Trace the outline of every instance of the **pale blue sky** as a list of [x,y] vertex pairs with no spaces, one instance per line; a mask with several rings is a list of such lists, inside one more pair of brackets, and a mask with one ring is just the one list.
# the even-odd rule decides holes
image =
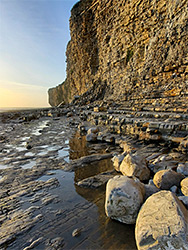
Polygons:
[[43,107],[48,106],[48,99],[47,92],[48,88],[56,86],[64,80],[66,76],[66,60],[65,53],[67,44],[70,39],[69,30],[69,23],[70,11],[73,6],[79,0],[0,0],[0,107],[37,107],[35,106]]

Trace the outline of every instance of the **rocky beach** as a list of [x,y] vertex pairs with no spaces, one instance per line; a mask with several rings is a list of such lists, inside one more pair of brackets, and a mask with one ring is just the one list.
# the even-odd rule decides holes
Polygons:
[[4,112],[0,113],[0,224],[0,248],[9,250],[48,249],[81,249],[168,250],[188,250],[188,45],[188,5],[188,1],[136,0],[131,1],[115,0],[81,0],[72,7],[69,21],[71,39],[68,43],[66,53],[66,81],[48,90],[50,108]]
[[[73,113],[72,108],[64,109],[53,109],[12,112],[8,113],[1,113],[1,147],[0,154],[1,216],[0,245],[2,249],[74,249],[93,248],[97,249],[103,246],[108,247],[110,244],[109,237],[115,246],[128,246],[136,250],[134,239],[134,227],[128,227],[127,233],[128,242],[123,242],[124,235],[121,224],[108,220],[105,215],[104,206],[105,191],[104,187],[96,189],[78,186],[77,183],[83,179],[93,176],[102,172],[109,172],[106,174],[114,175],[112,163],[110,159],[112,152],[115,153],[115,148],[114,144],[103,143],[101,144],[96,143],[92,144],[86,142],[85,132],[78,129],[80,122],[79,113]],[[122,235],[115,240],[114,238],[116,234]],[[80,157],[84,161],[80,165]],[[99,186],[105,183],[95,183]],[[118,148],[117,153],[121,152]]]
[[[167,138],[169,127],[164,131],[151,133],[152,120],[142,116],[139,126],[145,127],[146,119],[148,124],[145,138],[141,129],[139,133],[126,133],[119,130],[129,122],[130,112],[125,110],[118,104],[108,105],[103,102],[97,102],[86,106],[74,104],[59,108],[53,108],[5,113],[1,113],[0,158],[1,214],[0,245],[2,249],[147,249],[152,244],[156,245],[156,239],[159,243],[154,249],[160,249],[163,245],[170,249],[187,249],[187,210],[188,206],[187,193],[188,160],[187,151],[187,114],[168,113],[171,117],[171,124],[181,123],[183,130],[179,127],[173,132],[182,136],[175,142],[171,136]],[[138,129],[138,122],[134,111],[134,118],[130,124]],[[155,117],[155,124],[162,123],[161,119]],[[168,114],[158,113],[161,117]],[[161,137],[152,136],[160,133]],[[142,221],[148,216],[146,222]],[[150,202],[149,207],[144,208]],[[162,224],[156,222],[162,220]],[[182,115],[183,119],[177,118]],[[147,214],[142,216],[142,212]]]

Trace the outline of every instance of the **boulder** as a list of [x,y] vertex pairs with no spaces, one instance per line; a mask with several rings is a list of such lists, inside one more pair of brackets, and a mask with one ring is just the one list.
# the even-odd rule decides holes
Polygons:
[[79,124],[78,128],[80,132],[86,132],[87,130],[86,126],[82,124]]
[[98,132],[97,139],[99,141],[105,141],[106,135],[104,132]]
[[157,188],[164,189],[164,190],[168,190],[173,186],[179,186],[181,181],[184,177],[181,173],[178,173],[172,170],[162,170],[158,172],[154,175],[153,181]]
[[164,249],[169,250],[175,250],[179,249],[186,250],[188,249],[187,235],[188,227],[188,214],[186,209],[179,199],[176,196],[176,195],[169,191],[161,191],[155,194],[154,194],[148,198],[142,207],[138,215],[136,222],[135,234],[136,242],[138,250],[160,250]]
[[176,194],[177,194],[178,190],[178,187],[174,185],[174,186],[171,187],[170,190],[172,192]]
[[123,148],[123,151],[129,153],[127,152],[131,152],[135,150],[135,147],[130,143],[126,141],[121,141],[120,143],[120,147]]
[[97,134],[94,133],[90,133],[86,135],[86,141],[91,142],[96,142],[97,140]]
[[188,196],[188,177],[184,179],[183,179],[180,184],[181,185],[181,189],[182,193],[186,196]]
[[116,156],[115,155],[112,159],[114,168],[117,172],[120,172],[120,166],[125,156],[124,154]]
[[93,127],[89,129],[86,136],[86,141],[91,142],[96,142],[97,140],[97,134],[99,131],[97,127]]
[[103,106],[99,106],[101,107],[94,107],[93,111],[96,112],[106,112],[107,110],[107,108]]
[[158,163],[157,163],[153,165],[152,170],[155,174],[156,173],[162,170],[172,170],[176,168],[176,162],[172,161],[163,161]]
[[136,221],[137,215],[140,208],[143,202],[144,198],[144,192],[138,180],[134,181],[133,179],[126,176],[115,176],[115,177],[109,180],[106,187],[106,192],[105,211],[107,216],[111,218],[127,224],[134,224]]
[[128,153],[124,158],[120,166],[120,170],[123,175],[131,177],[133,176],[139,178],[139,180],[144,181],[149,179],[150,177],[150,171],[147,166],[145,158],[142,157],[138,155],[134,154]]

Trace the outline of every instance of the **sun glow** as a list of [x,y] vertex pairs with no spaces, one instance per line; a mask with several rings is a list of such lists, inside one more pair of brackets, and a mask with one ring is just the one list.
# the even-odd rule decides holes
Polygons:
[[0,107],[46,107],[48,106],[47,99],[47,90],[45,87],[33,85],[29,85],[20,83],[11,82],[1,83],[0,81]]

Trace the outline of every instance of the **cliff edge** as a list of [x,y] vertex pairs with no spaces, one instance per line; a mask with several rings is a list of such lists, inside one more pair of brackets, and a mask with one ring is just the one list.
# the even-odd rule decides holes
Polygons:
[[161,0],[102,0],[81,0],[72,8],[70,20],[70,27],[71,39],[67,46],[67,77],[65,82],[56,87],[49,90],[49,103],[53,106],[57,106],[62,103],[69,103],[73,100],[75,95],[79,95],[86,104],[97,99],[119,101],[124,101],[142,99],[152,99],[160,98],[161,103],[167,102],[169,103],[176,98],[183,105],[187,99],[188,91],[188,13],[187,15],[188,3],[186,0],[179,1],[169,0],[165,1]]

